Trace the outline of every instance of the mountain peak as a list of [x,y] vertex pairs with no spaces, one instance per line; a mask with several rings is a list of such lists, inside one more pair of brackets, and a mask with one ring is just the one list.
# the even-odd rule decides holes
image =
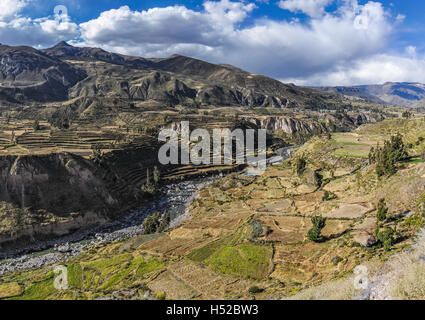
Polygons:
[[69,48],[74,46],[69,45],[67,42],[63,41],[60,42],[53,47],[54,48],[58,48],[65,47]]
[[184,56],[179,54],[174,54],[164,59],[171,59],[183,57],[181,58],[188,58]]

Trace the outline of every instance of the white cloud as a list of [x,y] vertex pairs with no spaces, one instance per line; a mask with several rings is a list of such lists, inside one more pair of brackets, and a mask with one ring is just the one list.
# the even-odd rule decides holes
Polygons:
[[[418,54],[415,47],[406,47],[401,54],[385,54],[389,40],[394,30],[405,18],[400,15],[391,18],[380,2],[370,1],[359,7],[357,0],[343,0],[338,2],[338,9],[332,13],[323,11],[332,0],[296,0],[297,8],[292,0],[281,1],[280,5],[292,11],[298,10],[312,16],[307,22],[292,18],[286,20],[252,19],[252,13],[256,8],[256,4],[243,1],[206,1],[202,10],[194,10],[178,5],[162,8],[153,8],[143,11],[135,11],[126,6],[101,13],[98,18],[77,25],[68,17],[60,21],[52,17],[37,19],[19,16],[22,7],[16,6],[6,18],[0,19],[0,42],[13,45],[22,44],[46,47],[62,40],[74,39],[72,43],[81,46],[93,46],[116,52],[147,57],[163,57],[177,53],[217,63],[228,63],[255,73],[263,74],[290,82],[308,85],[335,85],[366,84],[390,81],[425,81],[425,59]],[[23,0],[0,0],[16,4],[23,3]]]
[[0,14],[0,21],[11,17],[17,14],[23,8],[27,5],[28,1],[24,0],[0,0],[0,9],[1,7]]
[[418,82],[425,83],[425,61],[424,57],[418,57],[414,58],[406,56],[383,54],[377,54],[369,57],[357,60],[348,65],[341,64],[336,66],[331,70],[315,74],[306,78],[292,78],[280,79],[284,82],[293,82],[302,85],[333,86],[348,85],[378,84],[382,84],[386,82]]
[[36,47],[45,47],[55,44],[60,41],[74,38],[79,36],[78,25],[72,22],[69,16],[63,15],[52,18],[48,17],[36,19],[21,16],[18,14],[24,7],[28,5],[29,1],[19,0],[0,0],[0,7],[3,9],[0,12],[0,42],[10,45],[30,45]]
[[[340,7],[338,11],[318,19],[312,19],[307,25],[296,20],[278,21],[266,19],[258,20],[252,25],[243,27],[239,26],[256,7],[252,4],[223,0],[218,2],[206,1],[203,11],[194,11],[181,6],[151,9],[146,11],[133,11],[126,7],[104,12],[96,19],[81,24],[83,45],[104,47],[104,49],[128,54],[150,57],[168,56],[174,53],[178,53],[218,63],[229,63],[253,72],[281,78],[297,77],[301,75],[305,77],[327,70],[340,63],[349,63],[353,60],[374,54],[385,47],[387,38],[391,31],[391,24],[381,3],[369,2],[359,9],[355,1]],[[362,15],[367,19],[368,29],[357,28],[355,22],[357,15]]]
[[231,2],[228,0],[204,2],[204,12],[197,12],[178,5],[162,8],[153,8],[146,11],[133,11],[127,6],[103,12],[98,18],[81,24],[82,39],[89,44],[101,44],[110,47],[127,47],[131,51],[138,48],[140,52],[147,54],[156,52],[158,48],[157,44],[163,44],[162,52],[166,47],[174,45],[180,46],[184,44],[193,43],[195,48],[200,45],[211,46],[216,46],[221,44],[228,34],[233,33],[235,24],[242,22],[255,7],[254,4],[244,4],[240,2]]
[[314,18],[318,18],[323,16],[326,7],[335,0],[280,0],[278,4],[280,8],[288,10],[295,13],[301,12],[306,14]]

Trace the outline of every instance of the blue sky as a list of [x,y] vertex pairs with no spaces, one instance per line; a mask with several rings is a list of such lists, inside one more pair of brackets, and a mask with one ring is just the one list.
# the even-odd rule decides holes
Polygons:
[[[380,1],[354,0],[177,0],[105,0],[101,1],[85,0],[0,0],[0,42],[11,45],[28,45],[43,49],[63,40],[77,46],[92,46],[119,53],[149,57],[162,57],[177,53],[198,58],[212,62],[232,64],[254,73],[261,73],[284,81],[304,85],[346,85],[380,83],[388,81],[410,81],[425,82],[425,43],[422,36],[425,31],[425,0],[384,0]],[[57,5],[66,6],[66,13],[60,16],[53,14]]]

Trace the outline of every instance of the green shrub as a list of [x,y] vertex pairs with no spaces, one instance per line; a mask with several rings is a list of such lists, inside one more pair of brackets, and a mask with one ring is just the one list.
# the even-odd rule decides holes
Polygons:
[[402,135],[398,134],[394,136],[392,136],[390,140],[385,141],[384,146],[382,147],[371,148],[369,155],[369,163],[376,163],[376,172],[378,177],[394,175],[397,172],[396,163],[404,159],[408,156],[407,149],[406,145],[404,144]]
[[326,219],[321,216],[315,216],[311,218],[311,220],[313,224],[313,228],[309,230],[307,234],[307,238],[311,241],[315,242],[319,242],[323,240],[323,236],[321,234],[322,229],[325,227],[326,223]]
[[301,157],[296,158],[294,164],[294,169],[296,173],[300,176],[304,171],[306,167],[307,163],[304,157],[305,156],[301,156]]
[[144,233],[145,234],[152,234],[165,231],[169,226],[171,219],[169,212],[165,212],[164,215],[159,212],[158,212],[154,214],[147,217],[146,218],[143,223]]
[[394,230],[388,227],[385,227],[383,230],[378,232],[377,236],[379,240],[383,245],[385,250],[389,250],[394,242]]
[[104,164],[104,154],[102,150],[102,146],[100,144],[96,144],[92,146],[92,154],[90,158],[96,165],[100,166]]
[[325,189],[324,194],[322,198],[322,201],[327,201],[332,200],[337,198],[337,196],[332,192],[330,192],[326,190]]
[[33,124],[33,129],[35,132],[41,129],[40,128],[39,120],[36,119]]
[[342,260],[344,259],[339,256],[334,256],[331,260],[331,261],[333,265],[337,265],[341,262],[344,261]]
[[262,236],[263,234],[263,227],[259,221],[255,221],[252,225],[251,238],[257,238]]
[[387,218],[388,209],[386,206],[385,199],[383,198],[381,199],[380,199],[378,203],[377,216],[378,221],[385,221]]
[[264,291],[265,290],[260,288],[257,286],[253,286],[249,288],[248,291],[249,294],[256,294],[260,293]]
[[166,293],[164,292],[160,292],[162,293],[156,293],[154,294],[158,300],[166,300]]

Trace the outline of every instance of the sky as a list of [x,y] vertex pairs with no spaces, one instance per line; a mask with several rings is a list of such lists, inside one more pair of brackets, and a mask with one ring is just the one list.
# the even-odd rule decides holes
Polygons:
[[11,45],[28,45],[37,48],[51,47],[62,40],[76,46],[100,47],[108,51],[145,57],[166,57],[176,53],[215,63],[230,64],[254,73],[266,75],[282,81],[303,85],[326,86],[372,84],[403,81],[425,83],[425,0],[384,0],[380,1],[338,0],[154,0],[0,0],[0,43]]

